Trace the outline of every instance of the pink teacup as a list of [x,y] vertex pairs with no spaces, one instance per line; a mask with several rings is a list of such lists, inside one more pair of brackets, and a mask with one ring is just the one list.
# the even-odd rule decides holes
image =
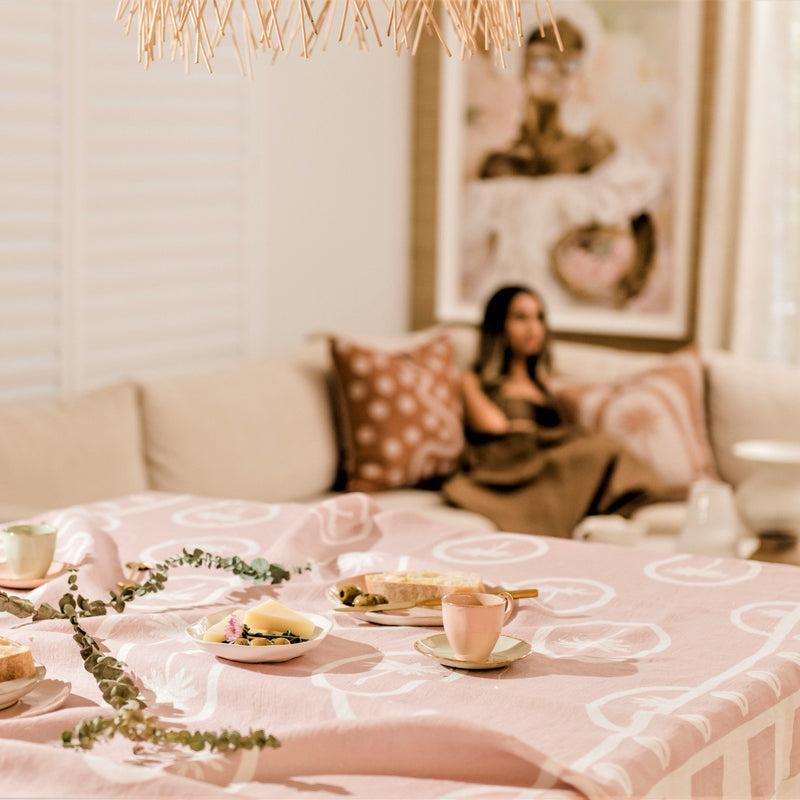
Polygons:
[[460,660],[478,662],[487,660],[497,642],[504,624],[512,613],[514,601],[510,594],[503,592],[496,594],[466,592],[447,595],[442,600],[442,611],[445,634],[456,658]]

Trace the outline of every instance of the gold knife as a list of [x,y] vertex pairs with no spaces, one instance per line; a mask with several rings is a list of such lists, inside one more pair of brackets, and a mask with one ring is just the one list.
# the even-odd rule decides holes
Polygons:
[[[332,610],[342,612],[357,612],[362,613],[378,611],[388,611],[406,609],[422,606],[440,606],[442,597],[414,602],[401,602],[362,606],[344,606],[336,607]],[[524,589],[522,590],[508,590],[508,594],[517,599],[529,598],[538,596],[538,589]],[[488,592],[492,594],[497,594],[500,592]]]

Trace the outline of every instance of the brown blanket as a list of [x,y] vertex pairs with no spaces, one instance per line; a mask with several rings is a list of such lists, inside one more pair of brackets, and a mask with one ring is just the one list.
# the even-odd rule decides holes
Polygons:
[[444,496],[452,504],[484,515],[505,531],[530,533],[568,538],[577,524],[586,516],[596,514],[619,514],[627,516],[646,503],[668,498],[672,495],[651,468],[630,453],[616,439],[600,433],[588,433],[564,421],[553,406],[536,406],[528,401],[498,396],[494,398],[511,419],[526,419],[532,423],[530,431],[517,431],[498,436],[469,434],[462,469],[443,485]]

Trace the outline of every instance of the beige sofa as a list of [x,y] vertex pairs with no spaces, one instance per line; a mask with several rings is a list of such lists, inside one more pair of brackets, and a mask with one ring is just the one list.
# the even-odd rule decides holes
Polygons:
[[[329,384],[330,361],[324,336],[280,357],[202,373],[145,379],[99,389],[65,400],[0,406],[0,521],[32,518],[45,510],[150,490],[267,501],[306,501],[330,495],[336,477],[339,455]],[[737,486],[749,469],[732,455],[731,446],[738,440],[755,438],[800,439],[800,370],[744,361],[722,353],[704,355],[708,433],[720,478]],[[592,382],[623,377],[662,363],[665,356],[624,352],[582,344],[555,343],[555,365],[558,373]],[[386,509],[413,509],[461,523],[468,528],[494,526],[482,517],[444,505],[438,492],[418,488],[377,493],[374,498]],[[642,517],[652,536],[675,535],[684,512],[681,506],[648,508]],[[461,366],[470,362],[477,338],[472,328],[450,328]],[[411,346],[431,335],[426,331],[372,343],[391,349]]]

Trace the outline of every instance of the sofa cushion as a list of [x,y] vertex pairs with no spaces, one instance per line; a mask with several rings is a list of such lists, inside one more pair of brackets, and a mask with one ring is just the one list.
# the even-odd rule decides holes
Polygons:
[[141,384],[143,423],[146,461],[152,489],[274,502],[301,499],[329,490],[336,475],[337,449],[324,367],[313,348],[272,359],[199,374],[148,380]]
[[588,383],[560,380],[556,383],[557,393],[572,417],[589,431],[602,431],[620,440],[632,452],[653,467],[669,486],[684,489],[694,481],[717,476],[707,432],[703,367],[696,350],[688,349],[662,358],[660,365],[611,382]]
[[612,347],[578,342],[556,340],[552,344],[553,370],[556,375],[573,378],[588,382],[605,382],[622,379],[661,365],[666,357],[665,354],[646,351],[632,351],[617,349]]
[[800,443],[800,367],[753,361],[721,352],[707,354],[708,392],[710,433],[721,478],[736,486],[756,467],[732,455],[732,447],[738,441],[754,439],[788,440]]
[[141,492],[148,488],[143,456],[136,386],[126,383],[90,392],[65,400],[6,405],[0,407],[0,521],[32,517],[49,509]]
[[395,351],[372,346],[350,339],[333,336],[330,341],[346,490],[366,492],[417,485],[424,481],[453,473],[464,446],[463,419],[458,384],[458,374],[453,345],[448,335],[441,334],[411,349]]

